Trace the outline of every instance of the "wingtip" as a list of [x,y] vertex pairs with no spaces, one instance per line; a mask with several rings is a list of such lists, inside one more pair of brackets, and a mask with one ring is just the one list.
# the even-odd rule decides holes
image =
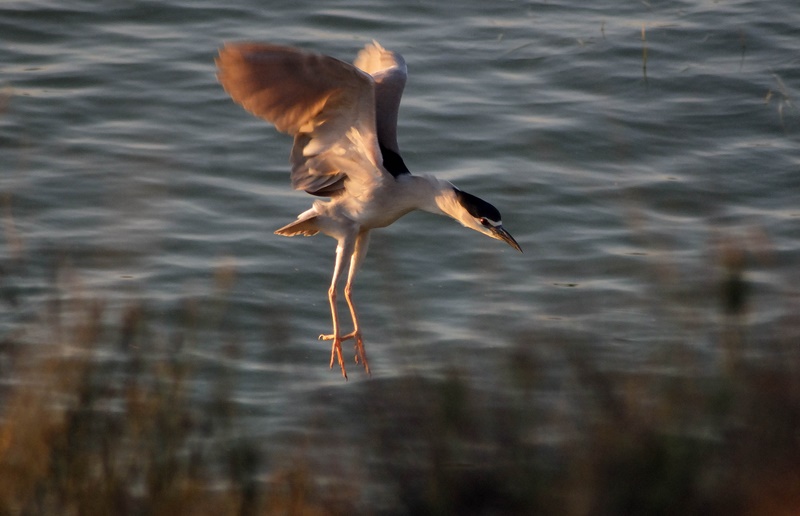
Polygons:
[[214,58],[214,63],[217,70],[215,77],[227,92],[227,90],[224,78],[225,72],[225,68],[230,65],[236,51],[237,45],[229,42],[224,42],[217,50],[217,54]]

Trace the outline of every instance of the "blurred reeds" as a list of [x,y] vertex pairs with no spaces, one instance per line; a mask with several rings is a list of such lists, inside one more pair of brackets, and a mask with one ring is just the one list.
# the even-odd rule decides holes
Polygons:
[[[745,314],[749,298],[742,251],[725,247],[720,253],[719,318],[700,330],[713,335],[721,358],[711,371],[688,348],[673,349],[647,372],[609,372],[596,367],[580,345],[549,344],[568,350],[560,380],[560,400],[548,408],[541,395],[552,390],[552,374],[534,347],[522,337],[509,345],[506,370],[494,385],[477,384],[456,368],[437,378],[412,377],[365,382],[358,393],[360,437],[337,454],[338,440],[302,441],[294,450],[269,450],[270,442],[256,442],[243,431],[232,398],[232,372],[222,369],[214,373],[213,400],[196,399],[190,391],[198,373],[186,345],[198,329],[198,302],[187,302],[166,339],[150,329],[146,306],[131,305],[113,317],[101,302],[86,295],[74,280],[62,282],[45,318],[4,335],[0,349],[0,515],[35,514],[548,514],[795,514],[800,512],[800,358],[797,317],[791,315],[772,337],[758,340],[759,350],[748,349]],[[235,279],[231,267],[222,266],[215,277],[219,295],[211,297],[212,312],[222,310],[224,292]],[[318,470],[318,457],[331,457],[335,466]],[[289,460],[267,464],[267,457],[288,456]]]
[[[729,515],[800,515],[800,318],[792,308],[771,336],[748,336],[747,312],[751,299],[746,275],[747,251],[725,240],[719,249],[717,282],[718,317],[692,324],[696,334],[711,342],[719,359],[713,368],[694,354],[689,342],[678,343],[643,372],[609,372],[594,364],[584,342],[532,342],[528,335],[507,343],[507,367],[491,385],[477,382],[455,367],[436,378],[414,376],[366,382],[353,392],[351,424],[360,428],[345,446],[334,431],[317,441],[300,436],[294,449],[286,450],[287,443],[258,442],[246,433],[232,396],[236,380],[228,368],[200,372],[189,348],[201,327],[216,326],[214,336],[233,330],[225,297],[236,278],[231,264],[222,263],[215,273],[215,291],[207,305],[189,298],[167,332],[152,330],[148,307],[134,304],[115,313],[83,290],[66,268],[54,274],[54,294],[40,318],[4,328],[0,340],[0,515],[215,515],[283,514],[294,515],[378,514]],[[0,263],[0,303],[6,311],[25,304],[12,279],[24,260],[24,242],[15,227],[9,194],[3,194],[4,263]],[[562,349],[566,364],[553,373],[539,349]],[[193,385],[210,377],[214,384],[205,397],[193,395]],[[679,304],[665,287],[670,280],[653,280],[668,304]],[[646,75],[647,45],[643,26],[643,70]],[[1,91],[0,113],[11,95]],[[218,348],[235,352],[226,341]]]

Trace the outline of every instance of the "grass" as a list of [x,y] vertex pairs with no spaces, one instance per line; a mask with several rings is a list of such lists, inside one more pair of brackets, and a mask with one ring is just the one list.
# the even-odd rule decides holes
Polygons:
[[[720,277],[720,310],[724,323],[715,338],[724,361],[703,375],[690,351],[680,346],[654,365],[673,374],[605,372],[591,364],[579,346],[551,343],[569,351],[560,383],[561,401],[553,406],[542,403],[543,393],[552,392],[552,372],[523,338],[509,347],[507,368],[495,386],[476,385],[456,368],[437,379],[415,377],[367,382],[358,402],[363,408],[363,439],[336,458],[338,444],[311,440],[279,453],[245,435],[231,395],[234,379],[223,368],[213,374],[216,384],[211,401],[192,398],[191,387],[199,373],[185,347],[197,330],[197,303],[188,303],[166,339],[149,329],[146,307],[130,306],[113,319],[100,301],[84,297],[76,287],[65,289],[43,319],[7,335],[0,349],[3,381],[0,415],[0,514],[401,514],[796,514],[800,508],[800,365],[795,319],[768,341],[758,360],[750,359],[743,321],[748,292],[739,255],[725,252]],[[229,268],[217,273],[218,286],[235,281]],[[319,458],[334,453],[334,463],[320,469]]]

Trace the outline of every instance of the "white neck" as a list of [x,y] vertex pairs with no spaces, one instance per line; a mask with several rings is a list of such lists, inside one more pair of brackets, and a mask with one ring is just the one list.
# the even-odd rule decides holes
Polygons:
[[412,183],[411,186],[415,199],[415,208],[432,213],[443,215],[447,215],[457,219],[460,206],[457,201],[452,184],[446,181],[443,181],[431,176],[411,176]]
[[453,186],[448,182],[439,180],[430,176],[418,176],[406,175],[398,178],[391,188],[383,189],[380,194],[383,198],[371,204],[373,209],[361,212],[359,222],[366,227],[370,228],[385,227],[411,211],[420,210],[436,214],[449,216],[469,227],[473,227],[474,223],[468,213],[462,208],[457,199]]
[[417,209],[451,217],[466,227],[480,231],[483,231],[476,226],[473,218],[463,207],[458,200],[453,186],[450,182],[439,180],[430,176],[413,176],[418,184],[414,184],[414,192],[419,195],[416,205]]

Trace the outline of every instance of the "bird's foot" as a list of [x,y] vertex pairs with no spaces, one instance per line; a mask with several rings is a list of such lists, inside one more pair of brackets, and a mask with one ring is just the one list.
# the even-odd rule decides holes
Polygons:
[[356,351],[355,358],[355,363],[357,364],[362,363],[368,376],[371,376],[370,370],[364,346],[362,337],[360,332],[353,332],[353,336],[356,342],[354,346]]
[[335,335],[331,334],[323,334],[319,336],[319,340],[333,340],[333,343],[330,367],[333,367],[334,358],[338,357],[339,363],[342,369],[344,377],[347,379],[341,353],[341,342],[352,339],[356,341],[354,346],[356,351],[355,358],[355,364],[363,364],[367,374],[371,376],[370,370],[362,337],[360,331],[354,331],[342,336],[337,339]]
[[[318,340],[326,341],[329,340],[335,340],[336,336],[333,334],[321,334],[318,338]],[[357,332],[353,332],[339,337],[339,340],[343,342],[344,341],[355,338],[354,337]]]
[[333,340],[332,344],[330,364],[331,369],[334,365],[334,361],[338,359],[338,364],[340,365],[343,377],[347,380],[348,378],[342,355],[341,342],[345,339],[332,335],[326,335],[324,334],[319,336],[319,340]]

